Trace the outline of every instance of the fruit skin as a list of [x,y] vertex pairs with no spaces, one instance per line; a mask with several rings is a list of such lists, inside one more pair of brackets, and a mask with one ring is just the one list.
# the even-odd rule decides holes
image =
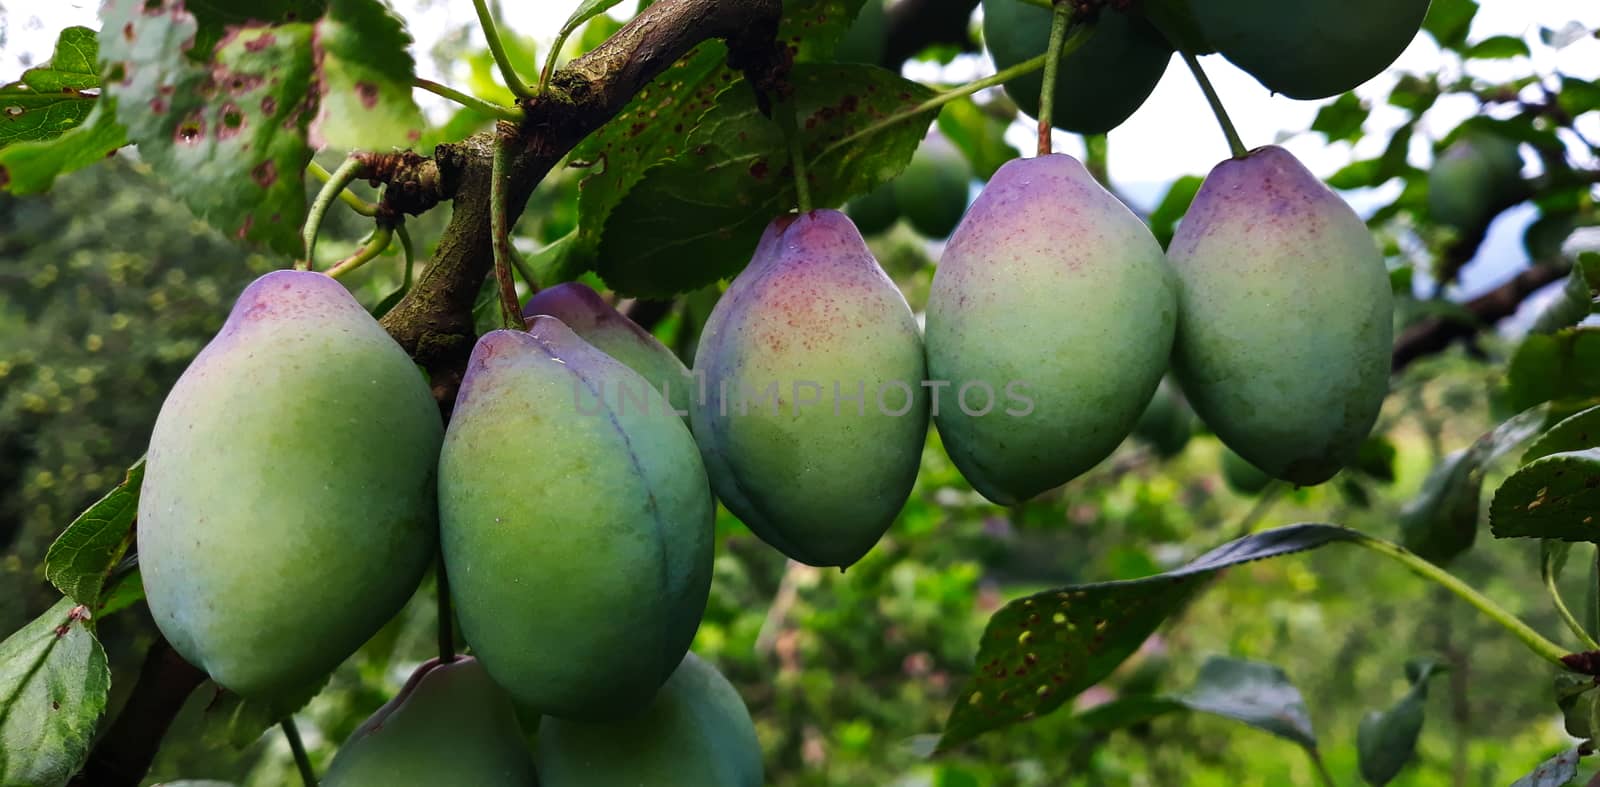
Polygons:
[[1228,448],[1224,447],[1221,465],[1224,479],[1228,486],[1238,494],[1250,496],[1260,494],[1274,479]]
[[[748,267],[733,281],[706,323],[694,365],[707,390],[692,410],[694,429],[716,492],[725,505],[760,537],[793,559],[815,566],[849,566],[871,549],[903,507],[916,476],[927,427],[928,402],[922,344],[913,315],[901,293],[881,270],[848,217],[836,210],[820,210],[777,218],[769,225]],[[778,414],[761,393],[776,383]],[[864,390],[860,405],[850,398]]]
[[537,745],[537,759],[544,787],[615,787],[637,785],[652,787],[760,787],[763,782],[762,752],[749,713],[735,688],[712,666],[690,652],[642,715],[619,722],[596,724],[548,719],[541,723]]
[[[1010,505],[1066,482],[1106,458],[1131,431],[1165,373],[1177,320],[1176,282],[1152,233],[1128,208],[1101,187],[1075,158],[1057,154],[1008,162],[996,172],[947,245],[933,281],[925,317],[930,380],[951,382],[934,417],[947,453],[975,489],[993,502]],[[986,415],[970,416],[957,401],[960,386],[972,386],[969,410],[982,410],[983,383],[995,392],[996,407]],[[1006,386],[1020,382],[1033,408],[1006,397]]]
[[899,212],[918,233],[933,239],[944,239],[956,227],[967,207],[967,200],[972,171],[964,156],[942,136],[934,135],[924,140],[903,172],[891,182],[895,204]]
[[1322,483],[1355,458],[1378,414],[1387,391],[1393,330],[1391,286],[1383,261],[1369,230],[1355,212],[1284,149],[1271,145],[1216,165],[1199,189],[1167,252],[1180,281],[1180,318],[1173,360],[1175,374],[1193,409],[1229,448],[1269,475],[1301,485]]
[[527,332],[497,330],[481,336],[470,358],[439,459],[440,541],[462,634],[495,681],[520,702],[541,713],[569,718],[598,719],[636,713],[669,676],[692,641],[707,601],[711,570],[714,503],[695,443],[683,421],[665,411],[665,400],[644,378],[582,340],[555,317],[534,317]]
[[180,377],[165,401],[152,433],[138,513],[137,534],[145,594],[157,626],[180,654],[229,690],[251,698],[297,689],[326,675],[389,620],[411,596],[432,558],[436,534],[435,465],[443,429],[436,402],[409,357],[339,283],[320,273],[277,270],[246,287],[221,330]]
[[[883,184],[865,195],[852,201],[845,206],[845,211],[863,235],[869,236],[879,234],[893,227],[900,217],[899,209],[895,199],[893,181]],[[965,208],[965,185],[963,185],[962,204]]]
[[593,289],[579,282],[567,282],[544,289],[532,296],[524,308],[524,315],[529,318],[542,314],[556,317],[582,339],[641,375],[659,390],[664,390],[671,405],[686,420],[695,384],[688,369],[677,356],[652,335],[606,302]]
[[1430,216],[1438,223],[1466,232],[1479,231],[1500,210],[1519,199],[1526,190],[1520,175],[1522,164],[1517,142],[1494,134],[1479,132],[1461,135],[1439,155],[1428,175],[1428,200]]
[[446,664],[434,658],[419,667],[398,694],[370,717],[344,742],[321,781],[322,787],[434,787],[455,784],[479,787],[531,787],[539,783],[512,705],[504,690],[493,683],[481,665],[473,657],[459,657]]
[[1321,99],[1351,90],[1387,68],[1417,35],[1430,0],[1298,0],[1292,4],[1277,0],[1192,0],[1193,15],[1205,39],[1230,61],[1247,72],[1272,91],[1297,99]]
[[[1144,19],[1120,12],[1102,12],[1095,31],[1076,51],[1060,59],[1052,121],[1055,128],[1085,134],[1103,133],[1122,123],[1142,105],[1164,73],[1173,51],[1160,32]],[[982,0],[984,41],[998,69],[1005,69],[1047,51],[1052,11],[1015,0]],[[1037,117],[1043,80],[1040,70],[1003,83],[1005,92],[1028,116]]]
[[1151,446],[1159,457],[1170,458],[1181,453],[1194,432],[1194,413],[1170,378],[1163,378],[1145,410],[1136,423],[1133,434]]

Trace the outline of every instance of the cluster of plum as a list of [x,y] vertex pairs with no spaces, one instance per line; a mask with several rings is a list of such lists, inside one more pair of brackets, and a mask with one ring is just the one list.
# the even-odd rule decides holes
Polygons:
[[[414,591],[439,548],[468,656],[422,665],[405,689],[340,749],[327,785],[457,783],[469,766],[474,784],[531,784],[534,772],[511,701],[542,713],[536,755],[543,784],[759,785],[761,756],[747,709],[716,670],[687,652],[709,597],[716,498],[772,546],[808,565],[849,567],[877,543],[909,496],[931,418],[955,464],[985,498],[1008,505],[1064,483],[1104,459],[1129,434],[1169,366],[1197,412],[1226,444],[1266,473],[1301,485],[1323,482],[1353,457],[1385,396],[1392,327],[1389,279],[1373,239],[1353,211],[1283,149],[1268,146],[1218,165],[1205,181],[1166,253],[1138,218],[1065,154],[1013,160],[999,169],[953,233],[935,275],[924,331],[845,213],[819,210],[776,218],[705,324],[692,373],[666,348],[580,283],[551,287],[529,300],[527,330],[487,332],[474,347],[447,428],[411,360],[341,285],[319,272],[277,271],[255,281],[167,398],[152,436],[137,526],[148,605],[172,645],[224,687],[247,697],[273,697],[319,681],[391,618]],[[1019,391],[1026,407],[997,407],[996,390]]]

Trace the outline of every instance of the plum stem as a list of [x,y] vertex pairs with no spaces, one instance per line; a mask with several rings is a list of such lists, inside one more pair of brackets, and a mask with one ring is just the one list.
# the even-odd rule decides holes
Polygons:
[[441,550],[436,561],[436,595],[438,623],[437,629],[439,658],[442,663],[450,663],[456,659],[453,625],[453,612],[445,561]]
[[789,150],[796,194],[796,200],[798,211],[803,214],[809,212],[812,206],[806,165],[801,136],[798,129],[797,112],[793,94],[774,106],[774,118],[778,123],[785,137]]
[[1584,627],[1566,604],[1558,587],[1556,573],[1548,559],[1542,562],[1541,571],[1546,589],[1558,614],[1574,635],[1588,651],[1600,651],[1600,644]]
[[[365,201],[347,188],[339,191],[338,198],[358,214],[367,217],[372,217],[376,215],[378,209],[377,205]],[[307,172],[320,182],[326,184],[331,180],[332,174],[313,160],[307,166]]]
[[1248,151],[1243,144],[1216,91],[1201,67],[1196,56],[1190,52],[1180,49],[1180,53],[1203,93],[1222,131],[1235,158],[1242,158],[1248,155]]
[[1423,578],[1431,580],[1462,599],[1511,633],[1537,655],[1564,669],[1571,669],[1563,659],[1569,652],[1540,634],[1523,621],[1497,604],[1474,588],[1435,564],[1396,544],[1360,533],[1353,543],[1396,560]]
[[528,84],[519,76],[511,62],[497,29],[497,25],[488,7],[486,0],[474,0],[474,6],[490,52],[510,91],[519,99],[530,99],[535,96]]
[[353,153],[330,175],[309,208],[302,232],[305,254],[304,258],[296,262],[295,268],[299,270],[311,270],[317,236],[325,216],[333,202],[356,177],[363,166],[362,160]]
[[496,104],[434,81],[416,77],[413,82],[413,87],[424,90],[452,101],[460,105],[491,117],[516,122],[524,117],[520,109]]
[[295,763],[305,787],[317,787],[318,782],[300,735],[291,715],[283,719],[280,725],[293,755]]
[[360,248],[351,256],[337,263],[326,271],[327,276],[337,279],[358,268],[386,251],[390,244],[394,234],[394,228],[380,223],[375,229],[369,241]]
[[509,329],[520,330],[525,328],[512,271],[512,251],[507,216],[508,163],[510,156],[510,141],[515,138],[515,130],[509,122],[501,121],[495,139],[491,167],[489,212],[490,216],[494,270],[499,289],[503,326]]
[[1039,102],[1037,155],[1046,156],[1053,152],[1052,139],[1054,96],[1062,53],[1071,19],[1071,5],[1066,2],[1056,2],[1053,9]]

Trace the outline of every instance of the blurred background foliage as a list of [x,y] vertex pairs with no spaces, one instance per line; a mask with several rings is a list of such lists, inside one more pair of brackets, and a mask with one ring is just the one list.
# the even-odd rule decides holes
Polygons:
[[[1139,577],[1169,569],[1247,531],[1295,521],[1331,521],[1397,540],[1402,511],[1443,456],[1467,445],[1505,416],[1506,362],[1519,340],[1516,327],[1422,356],[1398,374],[1378,428],[1394,459],[1315,489],[1240,492],[1223,479],[1223,448],[1189,419],[1144,431],[1086,477],[1011,510],[988,505],[966,484],[931,436],[915,492],[890,533],[863,561],[842,574],[790,564],[722,512],[712,598],[694,647],[738,685],[758,726],[773,786],[1271,785],[1312,783],[1311,766],[1296,746],[1218,718],[1180,713],[1109,731],[1064,711],[987,736],[936,762],[922,758],[968,672],[985,619],[1006,600],[1049,586]],[[41,555],[55,534],[139,456],[165,391],[219,325],[236,293],[255,275],[286,262],[250,254],[196,220],[126,154],[61,180],[46,196],[0,200],[0,631],[11,631],[56,600],[40,573]],[[1432,687],[1417,760],[1393,785],[1506,785],[1570,743],[1552,701],[1549,673],[1501,630],[1429,585],[1363,552],[1337,548],[1232,568],[1114,675],[1076,700],[1079,711],[1114,698],[1185,690],[1208,655],[1223,654],[1278,664],[1304,693],[1326,762],[1340,783],[1356,783],[1356,727],[1365,712],[1389,706],[1409,688],[1402,664],[1425,655],[1451,667]],[[1429,31],[1446,55],[1436,72],[1404,75],[1383,102],[1407,113],[1378,158],[1353,160],[1331,180],[1363,205],[1385,247],[1400,300],[1398,328],[1463,317],[1454,279],[1469,264],[1516,274],[1535,264],[1570,266],[1584,226],[1595,224],[1594,144],[1573,129],[1600,106],[1600,88],[1573,75],[1521,73],[1485,81],[1462,67],[1471,57],[1506,60],[1531,47],[1562,47],[1593,30],[1531,32],[1519,49],[1477,48],[1467,35],[1473,2],[1437,0]],[[435,649],[431,579],[404,612],[351,659],[298,718],[315,762],[325,767],[337,745]],[[1485,117],[1467,125],[1522,146],[1525,171],[1514,187],[1490,196],[1490,206],[1444,223],[1428,196],[1431,156],[1462,135],[1453,129],[1427,140],[1423,117],[1442,96],[1472,97]],[[233,748],[226,707],[209,685],[196,693],[172,730],[150,779],[213,778],[262,787],[294,781],[288,748],[276,733]],[[1566,635],[1540,584],[1536,543],[1483,537],[1449,568],[1548,635]],[[952,104],[938,124],[982,176],[1014,151],[1005,144],[1014,108],[1000,95]],[[530,256],[574,229],[580,171],[559,167],[537,193],[517,231]],[[938,244],[893,219],[870,242],[915,309],[925,301]],[[717,286],[662,304],[627,304],[688,360]],[[114,713],[153,630],[143,611],[108,619],[101,631],[113,659]],[[1327,102],[1312,129],[1332,145],[1360,142],[1373,101],[1350,94]],[[466,64],[465,89],[492,98],[498,95],[488,57],[470,37],[445,36],[433,55]],[[349,278],[359,298],[373,306],[401,282],[395,251]],[[351,253],[365,228],[356,217],[336,209],[323,231],[323,263]],[[1185,177],[1142,206],[1165,238],[1198,182]],[[1527,247],[1484,244],[1490,226],[1506,212],[1533,208]],[[465,109],[442,122],[433,140],[459,138],[485,122]],[[438,210],[409,225],[424,255],[444,216]],[[1101,138],[1087,146],[1091,167],[1119,186]],[[617,24],[603,15],[571,44],[580,52]],[[1584,599],[1591,576],[1567,571],[1567,598]],[[512,46],[525,74],[537,70],[531,41]],[[911,67],[951,62],[956,48],[938,46]],[[1507,468],[1489,468],[1489,489]]]

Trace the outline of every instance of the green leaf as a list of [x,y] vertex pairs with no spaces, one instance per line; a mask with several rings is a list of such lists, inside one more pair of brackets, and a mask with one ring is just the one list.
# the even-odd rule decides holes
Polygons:
[[1561,90],[1557,95],[1557,102],[1568,115],[1575,118],[1586,113],[1600,109],[1600,83],[1562,74]]
[[567,38],[583,24],[619,4],[622,0],[582,0],[560,29],[549,51],[541,78],[547,78],[554,70],[556,60],[560,53]]
[[314,683],[269,699],[245,699],[236,694],[219,689],[216,699],[205,709],[203,738],[212,745],[243,749],[253,744],[268,730],[307,705],[328,683],[331,674]]
[[105,98],[97,103],[83,123],[52,139],[17,143],[0,149],[0,188],[17,195],[40,193],[49,189],[57,176],[81,169],[102,160],[127,143],[125,129],[117,122],[111,98]]
[[74,520],[50,546],[46,554],[44,566],[47,579],[59,590],[80,604],[97,610],[103,587],[111,570],[121,561],[132,542],[134,522],[146,461],[142,458],[129,468],[123,481]]
[[1000,117],[974,103],[969,97],[947,103],[938,114],[937,123],[940,132],[957,147],[972,166],[979,180],[987,180],[1003,164],[1019,155],[1019,151],[1004,139],[1004,134],[1015,114],[1008,118]]
[[1520,461],[1525,464],[1537,459],[1557,453],[1600,447],[1600,406],[1595,406],[1571,415],[1557,423],[1537,438],[1529,447]]
[[401,21],[379,0],[330,0],[326,16],[316,23],[316,43],[321,47],[317,83],[321,89],[320,113],[310,130],[317,147],[376,150],[411,146],[419,142],[425,124],[412,92],[416,65],[407,49],[412,42]]
[[0,86],[0,150],[17,143],[53,139],[83,123],[95,104],[100,80],[97,68],[97,45],[94,31],[84,27],[68,27],[60,33],[51,60],[46,64],[24,71],[18,81]]
[[1410,111],[1414,117],[1425,111],[1435,103],[1439,95],[1439,87],[1435,79],[1409,74],[1402,74],[1388,96],[1388,104]]
[[96,615],[102,619],[134,605],[145,599],[141,573],[135,566],[131,571],[110,582],[109,588],[102,593]]
[[1554,756],[1542,763],[1530,773],[1514,782],[1510,787],[1562,787],[1577,778],[1577,766],[1582,755],[1579,749],[1573,749]]
[[1203,181],[1202,177],[1194,175],[1184,175],[1175,180],[1148,219],[1152,231],[1164,248],[1169,244],[1175,232],[1178,223],[1187,211]]
[[252,24],[231,28],[212,49],[189,45],[200,40],[200,25],[181,0],[110,0],[102,11],[101,51],[109,69],[105,95],[116,98],[117,116],[152,167],[168,180],[195,213],[234,238],[263,243],[288,256],[300,253],[299,230],[306,208],[302,173],[313,152],[307,142],[307,128],[316,112],[312,54],[313,26],[307,22],[271,26]]
[[[740,74],[726,66],[727,50],[721,41],[708,41],[696,47],[645,86],[614,118],[579,144],[570,155],[570,161],[604,166],[583,179],[579,200],[579,235],[563,248],[563,268],[581,273],[595,263],[612,212],[657,163],[685,156],[693,149],[686,142],[704,114],[716,103],[718,93],[740,79]],[[778,39],[810,52],[830,50],[846,29],[861,0],[793,0],[785,3]]]
[[1274,665],[1214,655],[1203,663],[1195,687],[1180,700],[1189,708],[1235,720],[1295,743],[1307,749],[1316,749],[1316,740],[1302,696],[1280,668]]
[[99,717],[105,711],[110,684],[110,675],[104,650],[90,629],[88,609],[66,598],[0,643],[0,785],[56,785],[64,783],[86,760]]
[[1401,544],[1429,561],[1442,565],[1471,547],[1476,538],[1482,481],[1483,452],[1468,447],[1446,455],[1430,472],[1416,498],[1408,502],[1400,514]]
[[1333,188],[1343,190],[1372,187],[1382,184],[1388,178],[1383,175],[1382,159],[1374,158],[1354,161],[1346,165],[1327,178],[1326,183]]
[[[1593,714],[1597,694],[1592,691],[1597,687],[1593,677],[1566,672],[1561,672],[1554,675],[1554,690],[1557,706],[1563,714],[1564,726],[1569,735],[1580,738],[1592,738]],[[1545,543],[1562,543],[1545,541]]]
[[1341,95],[1334,101],[1319,108],[1310,130],[1322,133],[1329,142],[1345,140],[1354,141],[1362,137],[1362,125],[1369,115],[1370,109],[1354,92],[1348,92]]
[[[737,273],[747,262],[765,226],[775,217],[792,209],[796,201],[787,144],[778,124],[761,115],[753,91],[741,80],[719,95],[686,144],[690,154],[653,166],[608,217],[601,242],[599,272],[611,289],[640,297],[660,297],[688,291]],[[843,64],[798,64],[790,77],[814,204],[834,207],[896,176],[909,161],[933,116],[932,111],[841,145],[837,142],[878,119],[914,106],[934,94],[931,89],[874,66]]]
[[1010,602],[991,616],[981,640],[974,674],[959,694],[937,748],[945,751],[983,733],[1053,711],[1115,669],[1169,616],[1183,607],[1220,570],[1242,563],[1304,551],[1331,543],[1361,539],[1358,532],[1327,524],[1297,524],[1257,533],[1230,542],[1173,571],[1138,579],[1052,589]]
[[1600,448],[1555,453],[1529,462],[1509,477],[1496,492],[1490,510],[1491,531],[1498,538],[1517,537],[1551,538],[1566,541],[1600,543],[1600,478]]
[[1380,787],[1389,783],[1414,756],[1416,745],[1424,720],[1428,679],[1444,671],[1434,661],[1423,659],[1408,663],[1406,671],[1412,687],[1401,700],[1386,710],[1368,712],[1359,723],[1357,738],[1358,766],[1363,779],[1369,784]]
[[1488,38],[1473,45],[1465,53],[1467,58],[1486,59],[1504,59],[1520,56],[1527,56],[1531,53],[1526,43],[1519,38],[1503,35]]
[[1459,50],[1464,43],[1473,18],[1478,9],[1478,3],[1474,0],[1433,0],[1425,16],[1422,26],[1443,48]]
[[1600,295],[1591,283],[1583,264],[1574,264],[1560,292],[1543,306],[1528,329],[1531,333],[1548,334],[1575,325],[1583,320],[1594,310]]
[[1524,409],[1546,401],[1583,400],[1600,396],[1600,327],[1575,327],[1561,330],[1553,334],[1528,334],[1514,353],[1507,368],[1508,402],[1512,408]]

